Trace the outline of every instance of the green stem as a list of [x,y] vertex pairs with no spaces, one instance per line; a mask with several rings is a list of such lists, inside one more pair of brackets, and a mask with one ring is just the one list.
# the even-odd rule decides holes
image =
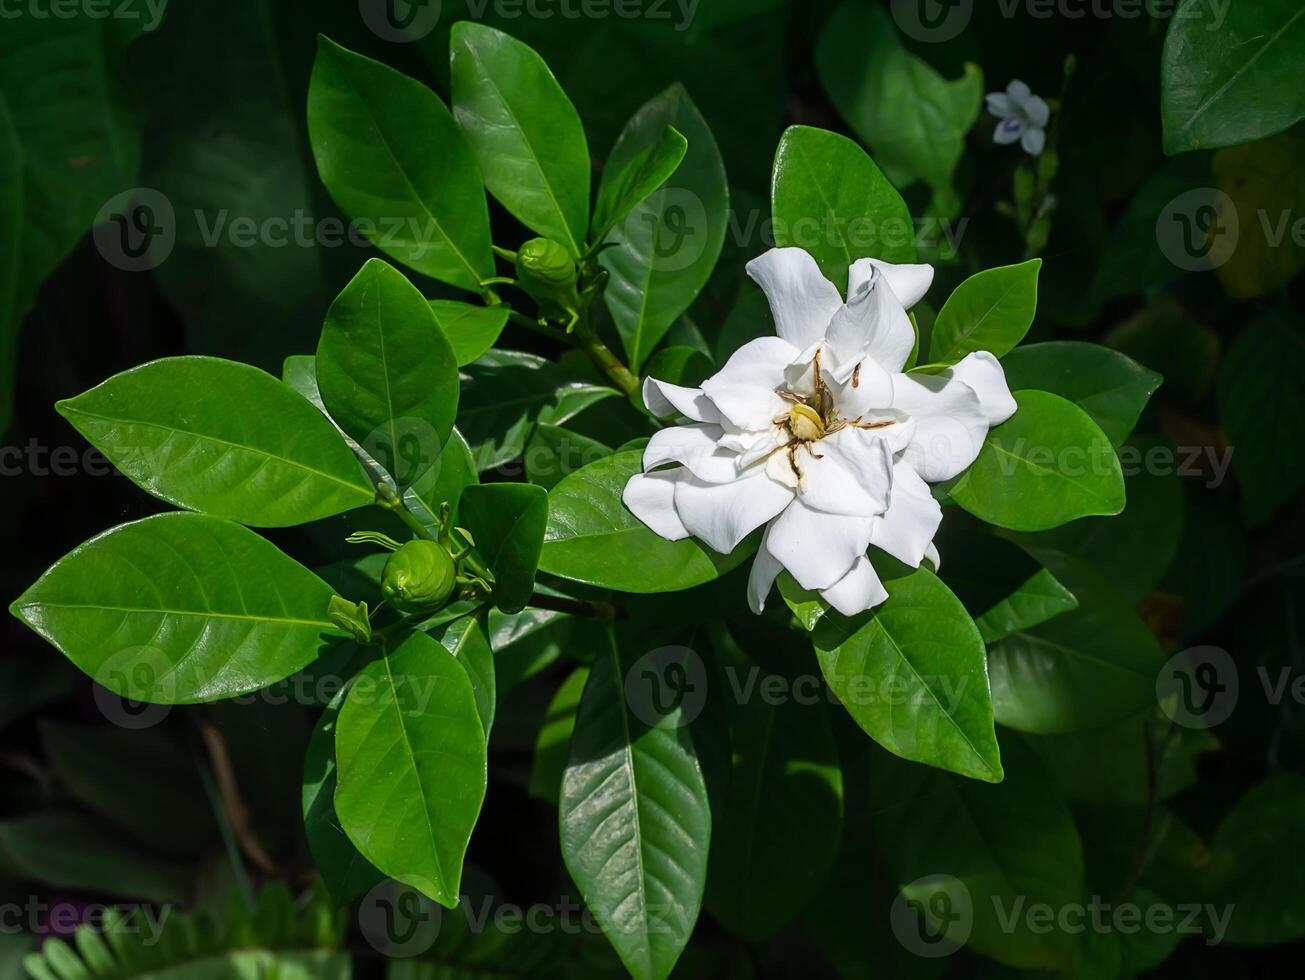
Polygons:
[[534,592],[527,604],[527,606],[584,616],[610,622],[620,617],[616,607],[609,603],[579,599],[561,596],[555,596]]
[[575,340],[564,332],[514,310],[508,310],[508,317],[510,321],[532,331],[565,344],[572,344]]
[[402,497],[386,484],[382,483],[377,488],[377,495],[379,503],[391,511],[411,530],[419,537],[429,540],[438,540],[435,534],[420,521],[408,508]]
[[628,396],[640,390],[640,380],[608,347],[595,337],[580,335],[576,343],[607,376]]

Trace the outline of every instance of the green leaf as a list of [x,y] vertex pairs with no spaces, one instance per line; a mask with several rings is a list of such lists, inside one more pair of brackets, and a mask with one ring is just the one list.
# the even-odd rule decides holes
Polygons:
[[287,677],[317,657],[326,641],[339,633],[326,617],[331,587],[255,533],[235,523],[203,515],[172,512],[115,527],[80,546],[58,561],[11,606],[11,612],[59,649],[95,681],[122,697],[151,703],[180,704],[228,698],[253,691]]
[[669,126],[685,134],[689,143],[682,162],[664,186],[645,197],[605,239],[615,245],[599,254],[599,262],[611,275],[603,295],[633,370],[638,370],[675,321],[690,306],[709,279],[723,246],[729,209],[729,194],[725,168],[710,128],[684,88],[677,84],[645,103],[627,123],[608,160],[607,172],[634,165],[641,154],[655,148]]
[[612,448],[596,440],[561,427],[540,423],[535,426],[525,450],[525,463],[527,476],[530,481],[550,490],[565,476],[582,467],[612,454]]
[[1002,358],[1007,384],[1012,391],[1033,389],[1048,391],[1076,404],[1100,427],[1114,446],[1119,446],[1132,431],[1151,396],[1163,381],[1162,377],[1123,354],[1097,344],[1072,341],[1054,341],[1017,347]]
[[960,284],[943,305],[932,327],[928,360],[933,364],[954,364],[971,351],[988,351],[999,358],[1013,349],[1026,334],[1036,313],[1038,275],[1043,261],[1036,258],[1020,264],[987,269],[972,276]]
[[985,642],[992,643],[1013,633],[1030,628],[1077,607],[1078,599],[1047,570],[1015,544],[996,536],[962,528],[949,528],[937,543],[944,560],[940,569],[941,578],[963,603],[973,617]]
[[[688,387],[696,387],[714,372],[714,364],[709,356],[696,348],[685,345],[662,347],[647,361],[642,373],[647,377],[652,377],[662,381]],[[648,414],[644,401],[641,387],[631,394],[630,399],[636,408]]]
[[1171,154],[1209,146],[1223,146],[1250,141],[1280,132],[1305,115],[1305,95],[1294,81],[1301,60],[1305,55],[1305,9],[1293,0],[1262,0],[1256,3],[1227,5],[1219,22],[1211,24],[1210,10],[1201,8],[1201,0],[1185,0],[1177,10],[1165,41],[1161,65],[1161,107],[1165,152]]
[[1003,726],[1034,734],[1073,732],[1102,727],[1122,721],[1155,703],[1156,679],[1165,658],[1155,637],[1131,607],[1094,572],[1070,558],[1039,551],[1035,555],[1051,566],[1059,579],[1069,585],[1079,601],[1079,607],[1027,631],[1011,635],[992,646],[988,664],[995,716]]
[[344,907],[384,880],[385,876],[364,858],[345,833],[336,814],[334,799],[337,783],[337,766],[335,741],[338,716],[347,691],[341,690],[323,712],[314,728],[305,753],[302,786],[302,811],[306,838],[312,857],[335,906]]
[[776,680],[788,691],[795,678],[770,674],[727,643],[721,653],[736,690],[749,692],[730,703],[730,733],[733,750],[724,805],[715,815],[709,870],[708,907],[727,929],[753,942],[769,938],[799,913],[822,887],[836,857],[843,830],[843,777],[824,699],[799,700],[797,696],[767,697],[760,695]]
[[756,549],[747,540],[728,556],[722,556],[691,539],[669,542],[646,527],[623,505],[622,492],[630,477],[641,471],[641,452],[631,450],[599,460],[565,477],[550,493],[548,523],[539,565],[540,570],[563,578],[624,592],[651,593],[683,590],[708,582],[741,563]]
[[962,78],[949,82],[926,61],[904,50],[886,10],[859,3],[843,3],[820,32],[815,51],[815,63],[823,87],[858,137],[871,148],[879,165],[902,187],[921,179],[945,196],[951,196],[952,177],[964,149],[965,139],[980,112],[983,90],[983,74],[975,65],[966,63]]
[[994,728],[982,637],[960,601],[928,569],[920,568],[886,580],[889,598],[883,605],[851,619],[829,612],[819,622],[811,637],[826,681],[858,724],[879,743],[896,755],[993,783],[1004,777]]
[[493,599],[496,606],[508,613],[521,611],[530,599],[549,512],[548,494],[542,487],[521,483],[498,483],[468,487],[462,494],[459,516],[463,525],[472,533],[477,550],[495,577]]
[[1233,227],[1247,230],[1238,237],[1221,264],[1214,263],[1219,280],[1232,298],[1251,299],[1271,293],[1290,283],[1305,267],[1305,241],[1300,236],[1300,214],[1305,208],[1305,140],[1286,134],[1258,142],[1221,149],[1214,154],[1213,171],[1216,185],[1227,199],[1214,198],[1218,210],[1209,234],[1221,228],[1231,236]]
[[1039,391],[1021,391],[1014,394],[1018,409],[1013,417],[989,431],[987,439],[974,464],[949,487],[950,497],[966,510],[988,523],[1017,530],[1044,530],[1084,516],[1119,514],[1125,506],[1124,484],[1119,461],[1109,441],[1096,424],[1080,408],[1056,395]]
[[423,632],[412,632],[384,657],[367,665],[351,685],[337,722],[336,747],[338,766],[335,805],[342,827],[366,859],[391,878],[411,886],[448,908],[457,906],[464,855],[485,795],[487,775],[486,745],[472,682],[453,654]]
[[431,516],[428,521],[423,515],[424,522],[431,526],[443,503],[448,503],[455,516],[465,487],[478,484],[479,480],[471,450],[462,434],[455,428],[446,442],[436,464],[406,492],[405,498],[411,500],[415,495]]
[[330,417],[394,478],[400,488],[409,486],[430,468],[440,456],[453,425],[458,403],[459,383],[456,360],[426,299],[400,272],[379,259],[369,260],[329,307],[316,353],[316,376],[322,398]]
[[452,349],[459,367],[472,363],[492,348],[507,323],[509,310],[502,305],[484,307],[452,300],[431,300],[430,306],[440,328]]
[[867,154],[854,142],[830,131],[804,126],[791,126],[784,132],[775,155],[772,177],[772,212],[775,246],[801,246],[813,256],[825,276],[845,293],[849,266],[858,259],[871,256],[892,263],[910,263],[916,260],[915,232],[909,211],[896,190]]
[[[562,855],[591,912],[635,980],[665,980],[690,937],[701,903],[706,876],[711,817],[706,788],[680,705],[654,718],[634,716],[627,692],[630,660],[619,651],[613,638],[610,650],[593,664],[577,713],[569,760],[563,777],[559,807]],[[648,716],[653,702],[641,702]]]
[[1301,852],[1305,822],[1305,779],[1295,774],[1285,774],[1260,784],[1240,799],[1222,821],[1212,841],[1212,873],[1216,898],[1233,910],[1226,937],[1232,943],[1260,946],[1289,942],[1305,938],[1305,906],[1302,902],[1302,864],[1293,857]]
[[193,869],[183,863],[162,859],[133,847],[94,819],[78,813],[55,810],[0,822],[0,872],[11,878],[40,882],[54,888],[146,900],[164,904],[188,902],[193,890]]
[[567,247],[573,256],[580,257],[588,220],[590,161],[584,130],[577,112],[544,61],[529,46],[496,29],[463,20],[454,25],[451,34],[451,86],[455,116],[479,164],[485,185],[510,213],[530,229]]
[[602,242],[611,228],[624,219],[634,207],[663,185],[676,170],[685,156],[689,141],[671,125],[666,125],[656,142],[639,151],[619,168],[613,166],[610,162],[604,170],[600,185],[593,218],[593,242]]
[[1107,333],[1103,341],[1108,346],[1125,354],[1147,368],[1163,375],[1166,397],[1192,405],[1199,404],[1213,387],[1222,354],[1222,345],[1218,334],[1172,300],[1163,300],[1145,308]]
[[1285,448],[1305,444],[1305,392],[1297,382],[1305,369],[1305,332],[1300,317],[1286,308],[1278,308],[1241,330],[1229,349],[1218,374],[1218,402],[1229,445],[1237,447],[1231,461],[1243,490],[1243,509],[1250,524],[1259,524],[1269,519],[1278,508],[1305,487],[1305,455]]
[[476,163],[446,105],[424,85],[380,63],[347,50],[320,36],[308,96],[308,128],[320,177],[338,206],[378,248],[424,275],[478,293],[481,281],[494,275],[487,207]]
[[478,618],[467,616],[449,625],[439,640],[456,659],[467,675],[472,685],[478,713],[487,743],[489,738],[496,711],[497,689],[493,651]]
[[814,630],[820,620],[830,608],[817,592],[802,588],[787,570],[781,572],[777,579],[777,587],[781,597],[799,624],[807,631]]
[[313,521],[374,502],[374,491],[356,459],[330,422],[286,385],[255,367],[215,358],[190,356],[160,359],[116,375],[83,394],[57,403],[56,409],[138,486],[173,504],[257,526],[284,526]]
[[[963,920],[956,914],[966,907],[973,913],[968,935],[947,934],[948,939],[1012,967],[1065,971],[1069,964],[1075,937],[1054,929],[1032,928],[1026,909],[1043,904],[1057,910],[1082,902],[1084,883],[1083,853],[1070,811],[1026,748],[1007,738],[1000,747],[1007,764],[1007,778],[997,786],[957,778],[935,770],[898,763],[875,766],[871,792],[881,846],[902,895],[926,921],[920,926],[939,936]],[[939,908],[952,914],[951,922],[934,919]],[[1004,922],[1015,913],[1013,926]]]
[[589,667],[579,666],[573,670],[557,689],[548,705],[536,739],[528,792],[533,797],[557,804],[578,708],[589,674]]

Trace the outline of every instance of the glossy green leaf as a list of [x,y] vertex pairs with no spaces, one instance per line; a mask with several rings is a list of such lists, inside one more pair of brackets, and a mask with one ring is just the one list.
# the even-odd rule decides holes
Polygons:
[[821,83],[840,112],[861,140],[870,146],[877,162],[901,187],[921,178],[943,195],[951,197],[951,178],[963,152],[966,136],[979,114],[983,91],[983,74],[975,65],[966,63],[962,77],[949,82],[927,61],[905,50],[885,9],[851,1],[840,6],[820,33],[814,56]]
[[549,703],[536,738],[528,791],[531,796],[556,804],[558,800],[579,704],[589,675],[589,667],[581,666],[574,669],[557,689]]
[[496,29],[463,20],[454,25],[451,36],[451,79],[454,114],[479,164],[487,188],[513,216],[535,232],[563,244],[575,256],[580,256],[588,222],[590,162],[584,130],[577,112],[544,61],[529,46]]
[[1080,606],[1030,630],[1007,637],[990,648],[988,665],[995,715],[1001,725],[1034,734],[1072,732],[1102,727],[1127,719],[1155,703],[1156,679],[1165,658],[1156,639],[1134,610],[1095,573],[1072,559],[1040,551],[1035,555],[1051,566],[1057,577],[1074,591]]
[[1002,538],[969,529],[949,528],[936,541],[943,559],[939,576],[962,602],[973,617],[985,642],[992,643],[1013,633],[1030,628],[1078,606],[1078,600],[1053,574],[1016,545]]
[[1218,392],[1220,415],[1227,432],[1229,446],[1236,447],[1231,462],[1243,491],[1243,509],[1252,525],[1268,520],[1279,507],[1305,487],[1305,455],[1286,449],[1305,442],[1305,393],[1298,382],[1305,369],[1305,326],[1298,315],[1282,307],[1265,315],[1240,332],[1229,349],[1219,373]]
[[991,430],[974,464],[949,487],[951,498],[976,517],[1000,527],[1031,531],[1048,529],[1085,516],[1118,514],[1125,506],[1124,482],[1118,458],[1106,435],[1080,408],[1060,397],[1043,391],[1022,391],[1014,394],[1019,409],[1013,417]]
[[1233,911],[1226,938],[1229,942],[1259,946],[1295,941],[1305,937],[1305,905],[1302,901],[1302,863],[1294,857],[1301,853],[1305,828],[1305,779],[1296,774],[1284,774],[1258,785],[1239,800],[1221,822],[1212,842],[1212,873],[1217,901],[1229,903]]
[[[824,699],[798,698],[793,678],[774,675],[737,651],[724,651],[725,666],[735,697],[729,706],[729,734],[733,749],[724,804],[715,816],[709,869],[708,908],[730,931],[754,942],[770,938],[799,913],[821,888],[835,860],[843,829],[843,777]],[[763,695],[772,684],[786,693],[778,698]]]
[[319,41],[308,97],[308,123],[313,152],[322,181],[339,207],[378,248],[421,273],[470,291],[479,291],[481,281],[494,275],[487,207],[476,163],[446,105],[424,85],[378,62],[349,51],[323,37]]
[[[636,980],[665,980],[688,940],[700,907],[706,876],[711,817],[704,780],[680,706],[651,718],[635,716],[627,691],[632,660],[618,651],[615,641],[592,667],[577,713],[568,764],[563,777],[559,807],[562,853],[566,866],[625,967]],[[648,715],[656,699],[639,700]]]
[[488,351],[495,343],[507,323],[509,311],[505,305],[481,306],[450,300],[432,300],[430,304],[440,328],[452,349],[459,367],[472,363]]
[[471,679],[452,653],[424,633],[414,631],[385,656],[367,665],[351,686],[336,723],[337,784],[335,805],[342,827],[366,859],[391,878],[414,887],[446,907],[457,906],[465,852],[485,795],[487,776],[486,745]]
[[154,703],[179,704],[228,698],[253,691],[285,678],[317,657],[327,639],[340,633],[327,619],[327,605],[333,591],[327,584],[252,531],[229,521],[204,515],[171,512],[120,525],[86,542],[58,561],[11,606],[11,612],[63,652],[97,683],[126,698]]
[[[1185,0],[1176,12],[1165,42],[1161,66],[1161,112],[1164,128],[1164,150],[1171,154],[1202,147],[1229,145],[1258,139],[1282,131],[1305,115],[1305,93],[1293,82],[1305,50],[1305,9],[1293,0],[1260,0],[1254,3],[1233,3],[1221,8],[1202,7],[1202,0]],[[1221,16],[1212,22],[1216,8]]]
[[337,769],[335,739],[339,712],[347,691],[341,690],[323,712],[314,728],[305,753],[302,788],[302,806],[305,834],[312,858],[334,903],[342,908],[384,880],[385,876],[364,858],[345,833],[336,814],[334,796],[337,784]]
[[1057,911],[1083,901],[1084,878],[1083,850],[1069,809],[1025,747],[1004,738],[1001,751],[1007,763],[1007,778],[996,786],[958,778],[936,770],[899,763],[875,766],[871,793],[880,843],[902,897],[924,921],[919,923],[920,935],[947,939],[1012,967],[1064,971],[1070,964],[1075,937],[1030,919],[1026,910],[1042,903]]
[[1162,377],[1123,354],[1100,345],[1074,341],[1053,341],[1016,347],[1001,359],[1007,383],[1012,391],[1032,389],[1052,392],[1076,404],[1092,418],[1115,446],[1119,446],[1132,431],[1151,396],[1163,381]]
[[1107,333],[1103,341],[1108,346],[1123,353],[1147,368],[1163,376],[1166,398],[1192,405],[1199,404],[1213,388],[1223,351],[1219,335],[1171,299],[1145,308]]
[[876,741],[899,756],[986,781],[1001,781],[1003,772],[993,724],[993,706],[989,695],[983,639],[961,602],[929,570],[922,568],[886,580],[890,598],[879,607],[851,619],[831,613],[822,617],[811,637],[826,681],[855,720]]
[[549,513],[548,494],[542,487],[521,483],[496,483],[468,487],[462,495],[459,514],[460,523],[471,532],[478,552],[495,578],[493,599],[496,606],[508,613],[520,611],[530,599]]
[[330,417],[394,478],[400,488],[410,485],[436,463],[452,428],[458,404],[459,382],[455,357],[426,299],[401,273],[381,260],[370,259],[333,302],[328,311],[316,353],[316,377],[323,401]]
[[540,423],[535,426],[525,450],[525,464],[527,477],[531,482],[550,490],[568,474],[589,464],[612,454],[613,450],[608,445],[558,426]]
[[583,467],[562,480],[549,494],[549,515],[539,570],[571,580],[627,592],[652,593],[681,590],[708,582],[741,563],[756,549],[747,540],[726,557],[691,539],[670,542],[651,531],[626,508],[621,497],[629,477],[641,471],[641,452],[621,452]]
[[258,526],[285,526],[316,520],[374,502],[373,488],[351,451],[329,422],[287,386],[255,367],[214,358],[190,356],[160,359],[117,375],[78,396],[58,402],[56,409],[138,486],[173,504]]
[[618,169],[609,164],[604,170],[598,193],[593,220],[593,241],[602,242],[612,227],[623,220],[635,206],[664,184],[684,159],[688,144],[684,136],[671,125],[666,125],[656,142],[639,151]]
[[771,187],[775,245],[803,247],[815,258],[824,276],[845,292],[849,266],[858,259],[870,256],[894,263],[910,263],[916,260],[915,231],[907,206],[879,168],[857,144],[843,136],[825,130],[804,126],[792,126],[784,132],[775,156]]
[[478,617],[467,616],[448,625],[439,640],[448,651],[452,653],[471,681],[478,713],[487,742],[488,741],[496,712],[497,688],[493,651]]
[[675,85],[645,103],[626,125],[607,162],[607,172],[637,165],[640,155],[655,149],[669,126],[684,134],[689,144],[683,160],[662,187],[641,200],[605,238],[615,246],[600,253],[599,262],[611,275],[603,294],[632,368],[637,371],[677,318],[690,306],[710,277],[722,249],[729,209],[729,193],[724,166],[711,130],[683,86]]
[[932,327],[928,361],[933,364],[954,364],[970,352],[985,351],[1000,357],[1013,349],[1028,331],[1037,309],[1037,283],[1042,260],[1034,259],[1017,265],[989,268],[963,281],[945,302]]
[[[463,492],[466,487],[479,483],[475,460],[465,439],[455,427],[446,442],[435,465],[404,494],[410,505],[413,497],[418,498],[427,513],[421,517],[429,526],[439,514],[442,505],[447,502],[455,515]],[[420,511],[418,507],[411,508]]]

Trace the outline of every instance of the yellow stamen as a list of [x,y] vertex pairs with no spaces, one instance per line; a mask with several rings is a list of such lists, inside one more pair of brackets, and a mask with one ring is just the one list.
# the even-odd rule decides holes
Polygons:
[[825,433],[825,427],[820,415],[816,410],[805,404],[797,404],[791,409],[788,422],[789,428],[793,436],[799,441],[808,442],[820,439]]

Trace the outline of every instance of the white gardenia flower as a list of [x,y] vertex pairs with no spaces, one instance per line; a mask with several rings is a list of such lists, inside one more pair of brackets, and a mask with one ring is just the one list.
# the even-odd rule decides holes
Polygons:
[[646,378],[643,393],[648,408],[658,416],[684,415],[688,422],[656,432],[643,454],[644,473],[630,478],[622,496],[629,509],[652,530],[671,541],[695,536],[720,553],[729,553],[754,529],[768,524],[751,571],[748,602],[759,613],[781,568],[847,616],[882,603],[888,596],[865,553],[871,543],[914,568],[927,556],[938,565],[932,541],[942,516],[927,484],[956,477],[974,461],[990,427],[1007,419],[1016,409],[997,358],[986,352],[973,353],[940,374],[900,373],[914,346],[914,329],[905,311],[921,299],[934,276],[930,265],[895,265],[862,258],[850,267],[847,303],[806,251],[793,247],[772,249],[749,263],[746,271],[766,292],[779,336],[754,339],[735,352],[719,372],[694,389]]
[[1041,97],[1032,94],[1028,85],[1020,80],[1012,80],[1004,93],[990,93],[985,96],[989,112],[1001,120],[994,131],[994,141],[999,144],[1011,144],[1018,140],[1025,151],[1032,155],[1039,155],[1045,147],[1045,128],[1049,120],[1050,112],[1048,105]]

